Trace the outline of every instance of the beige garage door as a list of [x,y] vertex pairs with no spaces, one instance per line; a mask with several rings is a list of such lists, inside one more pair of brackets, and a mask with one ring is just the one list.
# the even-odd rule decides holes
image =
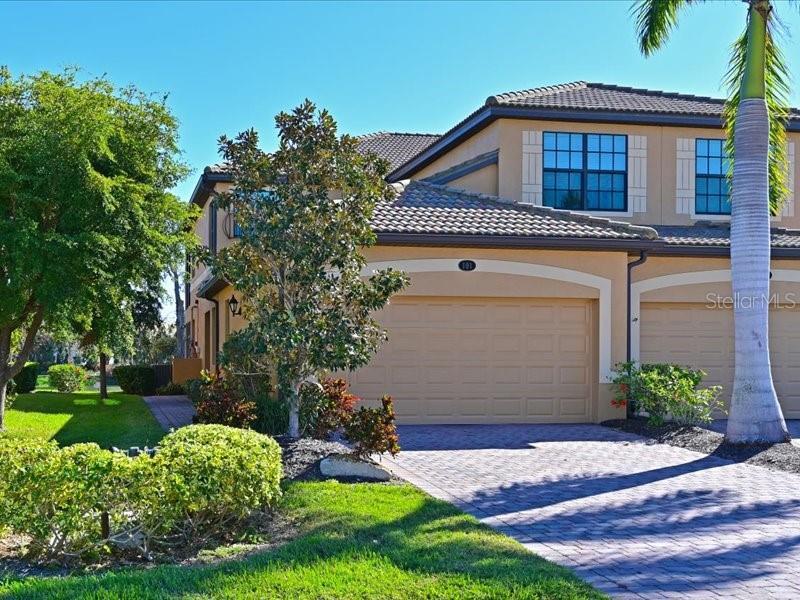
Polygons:
[[386,392],[394,397],[399,422],[411,423],[585,422],[593,419],[592,383],[596,369],[593,360],[593,303],[585,300],[400,297],[377,317],[388,330],[390,338],[370,364],[351,376],[353,392],[372,401]]
[[[723,386],[724,399],[729,401],[734,365],[733,314],[731,310],[708,309],[701,304],[643,303],[640,311],[641,323],[640,358],[642,362],[670,362],[701,368],[708,373],[706,383]],[[774,383],[786,418],[800,418],[800,310],[784,309],[770,311],[770,341]]]

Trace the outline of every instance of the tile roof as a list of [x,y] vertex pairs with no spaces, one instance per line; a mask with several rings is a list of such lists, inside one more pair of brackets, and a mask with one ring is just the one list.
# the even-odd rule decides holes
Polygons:
[[[728,247],[730,243],[730,229],[727,223],[716,225],[670,226],[652,225],[659,235],[659,239],[669,246],[687,246]],[[773,248],[800,248],[800,230],[795,230],[776,228],[771,229],[771,244]]]
[[399,192],[393,200],[379,203],[375,208],[372,224],[376,233],[429,234],[577,238],[631,240],[655,238],[655,232],[650,228],[544,207],[521,204],[494,197],[421,181],[394,184]]
[[[397,168],[409,159],[426,148],[441,136],[437,134],[409,133],[385,132],[381,131],[360,136],[356,136],[359,145],[359,149],[362,153],[371,152],[388,161],[390,166],[390,170]],[[214,175],[228,175],[227,165],[223,163],[217,163],[205,167],[204,173]]]
[[[488,98],[485,104],[491,106],[585,110],[713,116],[720,116],[725,102],[723,99],[599,83],[578,81],[570,83],[497,94]],[[795,112],[794,118],[799,117],[800,113]]]
[[384,132],[377,132],[357,137],[361,153],[371,152],[388,161],[390,166],[390,171],[395,169],[439,139],[440,135],[434,134]]
[[706,97],[597,83],[580,81],[570,83],[503,93],[491,96],[486,101],[486,105],[586,110],[603,110],[706,115],[711,116],[720,115],[724,104],[724,100]]

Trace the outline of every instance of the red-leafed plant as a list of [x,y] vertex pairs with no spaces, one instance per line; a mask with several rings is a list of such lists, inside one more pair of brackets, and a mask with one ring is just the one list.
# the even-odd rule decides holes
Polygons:
[[302,394],[300,418],[303,434],[318,439],[328,439],[332,433],[345,426],[350,419],[357,403],[360,399],[349,391],[347,382],[343,379],[322,378],[319,386],[305,386]]
[[219,424],[241,428],[248,428],[256,418],[256,404],[246,399],[239,384],[234,377],[224,372],[218,375],[211,375],[208,382],[200,389],[200,399],[196,406],[197,422],[207,424]]
[[399,438],[395,423],[395,414],[391,396],[385,395],[381,400],[381,408],[360,407],[351,417],[345,427],[345,437],[354,444],[353,454],[360,459],[368,458],[371,454],[381,454],[388,453],[393,457],[400,452]]

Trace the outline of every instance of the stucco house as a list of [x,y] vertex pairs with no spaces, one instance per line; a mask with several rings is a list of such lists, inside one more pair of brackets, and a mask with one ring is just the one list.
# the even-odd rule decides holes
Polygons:
[[[350,375],[354,392],[369,400],[388,392],[394,397],[400,423],[593,422],[624,415],[613,407],[609,375],[614,365],[629,358],[649,362],[675,362],[705,369],[710,384],[721,384],[729,395],[733,372],[732,309],[721,307],[720,298],[730,298],[729,231],[730,208],[721,117],[723,102],[719,99],[582,82],[497,94],[442,135],[379,133],[360,138],[363,149],[386,157],[393,167],[388,179],[399,191],[394,201],[378,206],[373,221],[379,244],[365,252],[371,269],[390,265],[408,272],[412,284],[379,315],[391,337],[370,365]],[[771,345],[775,383],[786,417],[800,418],[800,270],[800,214],[795,211],[796,143],[800,138],[800,113],[790,118],[787,174],[790,196],[780,215],[773,218]],[[235,290],[200,265],[195,269],[187,298],[189,339],[195,340],[206,368],[213,368],[220,345],[245,322],[228,308]],[[212,209],[212,193],[231,183],[223,166],[211,166],[202,173],[191,200],[204,209],[196,232],[212,250],[235,241],[230,217]]]

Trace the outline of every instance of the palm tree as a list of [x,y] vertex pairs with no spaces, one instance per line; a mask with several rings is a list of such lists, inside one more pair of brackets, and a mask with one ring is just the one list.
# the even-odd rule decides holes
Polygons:
[[[732,55],[726,81],[730,91],[724,114],[728,135],[727,147],[732,161],[731,267],[734,298],[735,372],[726,438],[729,442],[781,442],[790,439],[772,380],[768,339],[770,256],[770,212],[777,211],[786,194],[786,121],[788,114],[788,74],[781,52],[774,40],[774,31],[778,23],[771,0],[744,0],[747,5],[746,29],[732,47]],[[641,52],[647,57],[661,47],[676,24],[679,11],[698,0],[639,0],[633,7]]]

